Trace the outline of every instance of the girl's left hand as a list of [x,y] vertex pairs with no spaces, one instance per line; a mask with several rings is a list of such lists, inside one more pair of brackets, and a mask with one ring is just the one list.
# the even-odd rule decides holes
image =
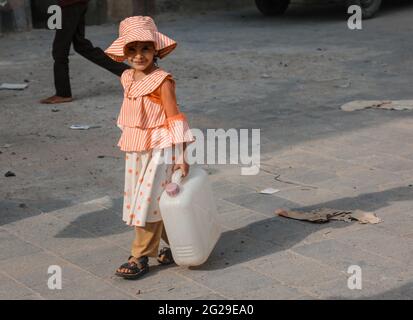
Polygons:
[[174,164],[173,168],[173,172],[174,172],[179,169],[181,169],[182,173],[182,177],[188,176],[187,175],[189,171],[189,164],[185,162],[178,164]]

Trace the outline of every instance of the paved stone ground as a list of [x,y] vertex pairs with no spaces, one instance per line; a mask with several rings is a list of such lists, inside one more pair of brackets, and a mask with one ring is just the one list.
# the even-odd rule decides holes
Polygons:
[[[132,232],[120,220],[123,162],[122,155],[114,145],[119,135],[114,123],[121,96],[120,88],[112,76],[75,55],[71,59],[77,101],[57,108],[41,106],[34,101],[51,92],[49,45],[53,34],[43,30],[1,38],[0,82],[30,80],[30,88],[20,93],[0,92],[1,199],[0,206],[0,298],[5,299],[413,299],[413,113],[375,110],[346,113],[339,110],[340,104],[357,99],[411,99],[412,60],[411,23],[413,5],[403,3],[385,7],[378,18],[365,23],[363,32],[348,31],[340,7],[295,7],[283,18],[265,19],[252,8],[234,12],[219,12],[190,16],[159,16],[160,28],[180,40],[181,48],[161,65],[178,77],[178,96],[194,128],[261,128],[262,168],[258,176],[241,176],[239,166],[204,166],[209,170],[224,232],[207,263],[199,268],[161,267],[152,261],[152,272],[136,283],[114,278],[113,271],[128,255]],[[303,208],[328,207],[374,211],[384,222],[378,225],[337,222],[318,225],[275,217],[273,213],[277,207]],[[89,37],[103,48],[113,39],[117,27],[109,25],[88,28]],[[63,290],[48,290],[49,265],[60,265],[63,271]],[[363,290],[349,290],[347,268],[356,264],[362,268]],[[102,128],[83,132],[69,131],[67,126],[74,123],[100,124]],[[268,187],[281,189],[279,193],[264,195],[257,192]],[[4,178],[4,172],[13,170],[18,177]]]

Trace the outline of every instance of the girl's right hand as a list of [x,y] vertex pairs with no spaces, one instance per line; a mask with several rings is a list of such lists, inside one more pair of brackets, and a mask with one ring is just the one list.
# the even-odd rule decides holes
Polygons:
[[174,172],[179,169],[181,169],[182,175],[182,177],[184,177],[188,175],[189,169],[189,165],[188,163],[184,161],[183,163],[178,164],[174,164],[173,168],[173,172]]

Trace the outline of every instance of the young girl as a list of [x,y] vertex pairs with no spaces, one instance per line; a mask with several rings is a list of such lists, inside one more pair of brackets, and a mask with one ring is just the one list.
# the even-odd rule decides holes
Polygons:
[[165,247],[158,253],[158,249],[161,237],[168,245],[167,236],[164,229],[159,206],[160,197],[174,170],[181,168],[183,176],[187,175],[189,168],[183,157],[175,160],[175,165],[167,161],[166,154],[178,147],[185,149],[187,143],[194,141],[184,114],[179,111],[176,101],[174,80],[170,74],[157,67],[155,59],[164,57],[176,48],[176,42],[159,32],[154,22],[150,17],[140,16],[126,18],[120,23],[119,37],[105,52],[113,59],[117,61],[123,61],[127,59],[132,68],[123,72],[121,82],[124,88],[124,99],[117,122],[122,132],[118,145],[126,154],[123,220],[135,228],[135,238],[132,245],[131,255],[128,260],[116,270],[116,275],[128,279],[137,279],[149,270],[148,257],[157,257],[160,264],[174,263],[170,248]]

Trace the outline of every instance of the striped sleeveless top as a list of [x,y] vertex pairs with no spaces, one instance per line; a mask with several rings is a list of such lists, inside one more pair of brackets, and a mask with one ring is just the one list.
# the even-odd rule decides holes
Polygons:
[[185,115],[181,113],[167,119],[165,110],[162,104],[160,93],[160,85],[167,79],[172,79],[172,75],[159,68],[157,68],[142,79],[137,81],[133,79],[134,69],[129,69],[124,71],[121,77],[121,82],[124,89],[124,97],[120,112],[117,121],[117,125],[121,128],[122,132],[118,145],[122,151],[129,152],[133,152],[146,151],[155,148],[165,148],[183,142],[193,142],[194,138],[189,128]]

